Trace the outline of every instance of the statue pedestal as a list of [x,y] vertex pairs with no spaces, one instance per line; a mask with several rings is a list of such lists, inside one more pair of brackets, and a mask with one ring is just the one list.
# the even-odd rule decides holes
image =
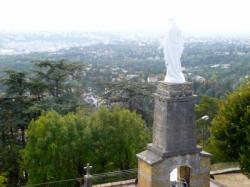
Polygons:
[[205,187],[209,186],[210,158],[210,154],[201,151],[201,149],[196,146],[196,137],[195,114],[194,108],[196,97],[193,93],[192,84],[188,82],[180,84],[167,83],[159,81],[155,95],[154,121],[153,130],[153,142],[147,146],[147,150],[137,155],[139,161],[138,174],[138,183],[139,187],[165,187],[170,186],[170,174],[173,169],[177,168],[178,172],[178,179],[182,178],[192,187]]

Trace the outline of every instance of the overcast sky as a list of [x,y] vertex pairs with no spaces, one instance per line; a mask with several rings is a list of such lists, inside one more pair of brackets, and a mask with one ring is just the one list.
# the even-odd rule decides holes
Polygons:
[[87,30],[119,30],[142,29],[165,30],[169,17],[175,17],[178,23],[185,32],[227,32],[250,33],[250,0],[0,0],[0,30],[72,30]]

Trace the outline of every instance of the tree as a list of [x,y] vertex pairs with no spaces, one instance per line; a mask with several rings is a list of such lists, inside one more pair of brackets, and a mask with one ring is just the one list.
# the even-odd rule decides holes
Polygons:
[[247,83],[234,92],[228,95],[224,101],[219,104],[219,111],[218,113],[212,122],[211,131],[212,135],[210,139],[211,145],[211,150],[215,155],[216,160],[228,161],[235,161],[239,160],[242,169],[248,172],[250,172],[249,164],[250,162],[249,154],[250,150],[250,141],[249,137],[250,131],[250,82]]
[[[81,83],[83,70],[83,66],[79,64],[66,62],[63,59],[58,61],[41,61],[36,64],[37,68],[35,72],[35,78],[30,84],[31,88],[31,93],[35,94],[39,101],[36,106],[42,110],[47,111],[54,110],[64,114],[68,112],[75,111],[77,107],[81,106],[82,102],[81,98],[82,90],[82,85]],[[44,93],[44,97],[43,98],[42,93]]]
[[196,104],[195,110],[196,114],[196,118],[198,118],[198,119],[206,115],[212,120],[217,113],[218,109],[218,99],[213,97],[207,96],[201,96],[200,100],[198,104],[197,106]]
[[117,170],[123,170],[136,167],[137,164],[136,153],[138,153],[144,149],[146,144],[150,141],[150,134],[143,121],[135,112],[130,112],[129,110],[121,108],[117,106],[110,111],[103,107],[97,112],[92,115],[90,119],[91,139],[91,144],[94,149],[91,149],[91,158],[89,162],[93,164],[94,172],[103,172]]
[[[88,162],[92,164],[94,172],[102,172],[127,169],[136,167],[137,163],[136,154],[143,150],[147,142],[149,142],[149,130],[145,127],[144,122],[135,112],[130,112],[129,110],[116,107],[111,111],[102,107],[100,110],[86,117],[80,110],[76,115],[71,113],[63,116],[55,112],[51,112],[44,114],[35,121],[31,122],[28,129],[28,140],[25,148],[23,152],[23,166],[28,172],[28,184],[33,184],[63,179],[80,177],[83,173],[82,166]],[[65,186],[73,186],[76,184],[71,184],[65,183]],[[61,182],[58,186],[64,186]]]
[[152,85],[144,83],[129,81],[121,81],[123,82],[118,82],[112,83],[107,86],[105,94],[103,94],[104,99],[105,98],[108,105],[119,104],[124,107],[129,109],[131,111],[135,111],[139,114],[141,114],[143,118],[146,122],[149,127],[151,127],[153,122],[153,92],[156,88]]
[[5,94],[0,99],[0,162],[0,172],[5,172],[8,179],[8,183],[20,184],[21,180],[19,163],[21,158],[20,154],[20,150],[25,146],[25,132],[27,125],[34,116],[33,112],[28,110],[32,104],[32,100],[26,96],[28,89],[28,81],[26,75],[27,74],[23,72],[11,71],[5,71],[5,78],[1,79],[1,83],[5,86],[6,90]]
[[39,102],[45,97],[47,89],[47,85],[41,80],[40,81],[40,77],[34,77],[36,76],[32,77],[31,77],[29,82],[28,83],[28,87],[31,97],[35,100],[33,101],[37,101]]
[[22,178],[20,170],[20,162],[21,158],[20,154],[20,150],[24,148],[26,143],[26,137],[25,132],[28,124],[33,117],[34,119],[36,115],[31,111],[29,111],[29,107],[32,105],[32,101],[28,98],[24,96],[11,97],[4,97],[0,98],[0,172],[6,172],[6,177],[8,177],[8,183],[20,184],[23,179]]
[[[23,148],[25,144],[24,130],[25,131],[27,125],[33,117],[37,116],[36,115],[33,111],[29,111],[29,107],[33,106],[32,99],[28,97],[29,87],[29,82],[27,77],[27,73],[23,72],[11,71],[6,71],[6,77],[1,80],[2,84],[6,87],[6,90],[5,95],[0,98],[0,107],[2,110],[0,114],[2,121],[3,126],[6,123],[8,116],[11,121],[8,125],[9,125],[11,131],[20,130],[22,135],[21,137]],[[8,130],[6,133],[8,134]]]
[[11,71],[5,71],[6,76],[5,76],[6,78],[1,79],[1,82],[7,87],[6,90],[7,94],[10,95],[19,96],[23,96],[27,90],[27,79],[26,74],[25,72]]
[[3,175],[1,173],[0,178],[0,187],[6,187],[7,182],[7,178]]
[[20,174],[22,173],[19,164],[21,159],[20,150],[24,148],[26,141],[26,137],[25,133],[28,125],[31,119],[35,119],[41,114],[42,110],[46,111],[51,110],[56,110],[62,113],[66,113],[75,110],[78,106],[82,106],[80,98],[81,94],[81,88],[80,83],[82,70],[82,66],[72,63],[67,63],[63,61],[44,61],[37,64],[39,68],[35,75],[31,75],[27,76],[27,72],[11,71],[4,71],[4,77],[0,80],[5,89],[5,93],[1,95],[0,100],[0,168],[0,172],[6,172],[6,176],[8,177],[8,183],[19,184],[22,182],[23,178]]
[[[82,173],[82,167],[83,165],[85,148],[83,144],[85,136],[85,129],[87,126],[86,119],[83,117],[78,115],[70,114],[63,116],[55,112],[49,112],[49,113],[41,115],[38,120],[31,122],[28,129],[28,141],[26,146],[23,152],[23,167],[28,170],[29,177],[28,178],[28,184],[33,184],[71,178],[75,178],[79,177]],[[74,186],[74,184],[64,183],[59,184],[54,186]]]
[[213,118],[214,118],[218,111],[218,99],[212,97],[206,96],[201,96],[199,103],[195,106],[196,120],[197,129],[197,133],[198,143],[202,144],[203,148],[204,147],[207,145],[209,137],[210,137],[210,132],[209,127],[210,129],[210,124]]
[[58,98],[66,93],[71,93],[75,91],[72,87],[74,86],[76,90],[76,86],[79,84],[75,81],[80,81],[82,77],[83,66],[79,64],[73,63],[68,63],[64,61],[66,60],[61,60],[59,61],[42,61],[37,63],[36,65],[39,69],[36,72],[39,78],[44,81],[48,88],[49,94],[53,96]]

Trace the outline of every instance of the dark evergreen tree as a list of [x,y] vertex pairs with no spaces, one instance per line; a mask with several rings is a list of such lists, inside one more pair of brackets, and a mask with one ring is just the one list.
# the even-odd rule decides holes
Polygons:
[[83,99],[82,101],[81,96],[83,90],[82,83],[83,66],[79,64],[67,62],[63,60],[59,61],[43,61],[36,63],[37,69],[35,73],[36,80],[35,78],[31,83],[31,93],[35,94],[39,101],[35,106],[41,110],[48,111],[54,110],[61,113],[66,113],[71,111],[75,111],[77,107],[84,105]]
[[121,82],[117,82],[108,84],[105,92],[103,95],[106,101],[107,105],[111,106],[109,105],[119,104],[123,107],[127,108],[131,111],[135,111],[143,117],[149,127],[151,127],[153,122],[153,93],[155,89],[155,86],[150,84],[138,82],[130,81],[123,81]]

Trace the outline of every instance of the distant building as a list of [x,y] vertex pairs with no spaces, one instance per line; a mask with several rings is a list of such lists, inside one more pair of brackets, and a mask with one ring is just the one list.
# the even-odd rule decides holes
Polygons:
[[197,75],[199,76],[195,76],[193,79],[194,81],[199,82],[205,82],[206,79],[204,77]]
[[218,64],[213,65],[209,66],[212,68],[217,68],[221,66]]
[[89,104],[94,105],[96,107],[98,107],[98,98],[91,94],[93,93],[89,92],[88,93],[84,93],[83,96],[84,101]]
[[159,79],[160,78],[156,75],[150,75],[149,77],[148,75],[147,82],[150,83],[156,83]]
[[231,67],[231,64],[223,64],[222,63],[221,68],[226,69]]
[[132,74],[128,74],[126,77],[127,80],[130,80],[138,77],[140,75]]

